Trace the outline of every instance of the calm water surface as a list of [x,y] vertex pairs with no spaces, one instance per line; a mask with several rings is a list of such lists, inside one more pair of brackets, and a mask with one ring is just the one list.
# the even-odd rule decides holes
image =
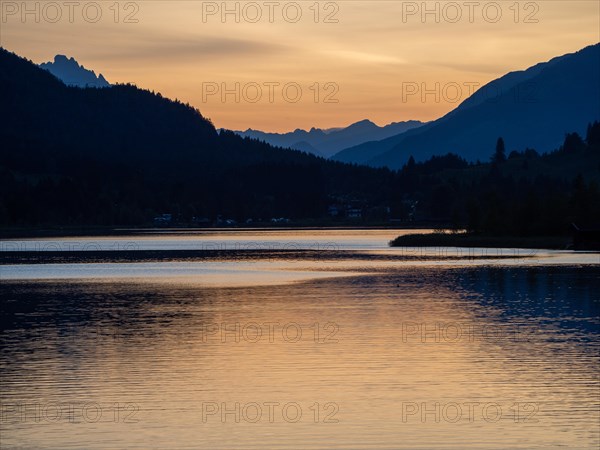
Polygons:
[[0,380],[1,384],[0,448],[9,448],[224,448],[597,448],[600,444],[600,259],[592,253],[447,249],[388,249],[387,244],[399,231],[350,231],[206,232],[140,236],[0,241],[4,256],[15,250],[34,252],[50,251],[147,250],[225,250],[216,257],[133,262],[95,261],[48,262],[41,256],[0,266],[1,324]]

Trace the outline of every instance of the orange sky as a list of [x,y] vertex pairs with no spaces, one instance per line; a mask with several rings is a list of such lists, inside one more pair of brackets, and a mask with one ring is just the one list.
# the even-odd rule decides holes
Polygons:
[[[0,45],[38,63],[48,61],[57,53],[75,57],[81,64],[103,74],[111,82],[131,82],[194,105],[218,127],[286,131],[298,128],[343,126],[367,117],[380,125],[409,119],[432,120],[454,108],[472,89],[510,71],[518,70],[600,41],[600,1],[475,2],[424,2],[386,1],[268,1],[246,2],[160,1],[117,2],[111,1],[77,2],[72,6],[63,2],[2,2]],[[423,99],[421,89],[431,91]]]

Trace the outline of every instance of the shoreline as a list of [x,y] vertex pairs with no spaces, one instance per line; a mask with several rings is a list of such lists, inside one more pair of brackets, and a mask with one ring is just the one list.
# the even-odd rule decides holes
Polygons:
[[561,250],[574,250],[573,245],[573,240],[571,236],[533,236],[527,237],[482,235],[463,233],[420,233],[400,236],[389,242],[390,247],[454,247],[477,248],[507,248]]
[[143,227],[65,227],[15,228],[0,229],[0,239],[54,238],[65,237],[121,236],[131,236],[151,234],[177,234],[209,232],[269,231],[338,230],[430,230],[438,227],[433,224],[405,225],[401,226],[395,225],[310,225],[304,226],[300,225],[272,226],[265,225],[217,227],[153,227],[149,226]]

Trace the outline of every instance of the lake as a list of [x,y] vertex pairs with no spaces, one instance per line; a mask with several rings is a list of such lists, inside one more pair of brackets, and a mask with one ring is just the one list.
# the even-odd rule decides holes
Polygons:
[[410,230],[144,230],[120,236],[0,240],[1,344],[1,448],[171,449],[472,448],[598,448],[600,442],[600,257],[599,253],[516,249],[388,248],[388,241]]

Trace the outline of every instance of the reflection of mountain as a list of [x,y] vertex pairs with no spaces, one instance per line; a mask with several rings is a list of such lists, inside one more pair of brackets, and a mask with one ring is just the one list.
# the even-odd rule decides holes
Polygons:
[[284,133],[268,133],[251,129],[235,132],[245,137],[257,138],[273,145],[288,148],[292,148],[325,157],[329,157],[345,148],[369,141],[383,139],[423,125],[423,123],[418,121],[395,122],[382,127],[368,120],[362,120],[344,128],[322,129],[313,128],[309,131],[298,129],[292,132]]
[[97,77],[94,71],[86,69],[73,58],[68,58],[63,55],[56,55],[53,62],[43,63],[39,65],[43,69],[47,70],[66,84],[70,86],[85,87],[97,87],[99,88],[111,86],[101,73]]
[[531,147],[540,152],[550,151],[558,147],[563,140],[566,133],[574,131],[584,134],[586,124],[600,118],[600,43],[574,53],[555,58],[548,62],[536,65],[524,71],[510,73],[484,86],[449,114],[420,128],[375,142],[369,142],[343,150],[331,158],[341,161],[399,168],[413,155],[418,162],[433,156],[453,152],[471,161],[488,159],[490,152],[499,136],[503,137],[507,146],[507,151],[520,150]]

